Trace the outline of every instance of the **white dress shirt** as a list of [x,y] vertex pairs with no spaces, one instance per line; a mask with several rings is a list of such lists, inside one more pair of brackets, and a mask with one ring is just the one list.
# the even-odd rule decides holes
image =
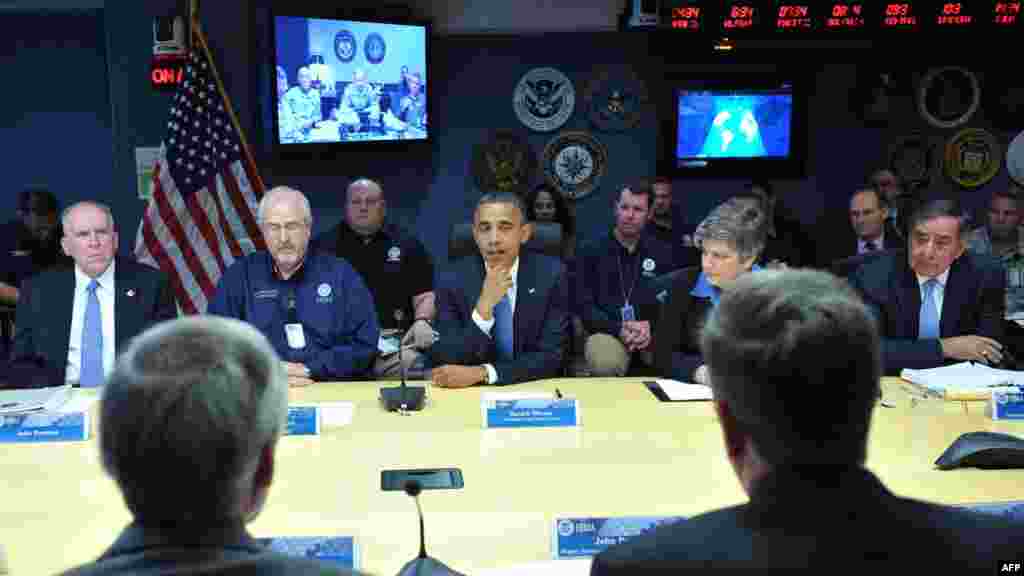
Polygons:
[[[941,317],[944,298],[944,291],[949,275],[949,268],[947,270],[935,278],[939,284],[933,290],[934,301],[937,308],[937,317],[941,322]],[[923,304],[925,297],[925,289],[924,284],[932,278],[916,274],[919,286],[921,301]]]
[[[518,265],[519,261],[517,256],[511,269],[512,281],[512,286],[507,290],[506,294],[509,298],[510,310],[513,317],[515,312],[517,289],[517,285]],[[484,320],[478,313],[474,306],[471,316],[474,322],[481,330],[490,337],[495,323],[494,316],[489,320]],[[494,384],[498,378],[496,371],[492,364],[483,364],[487,372],[488,384]]]
[[[82,334],[84,326],[84,319],[88,298],[88,287],[92,279],[75,265],[75,285],[65,382],[76,383],[80,380]],[[103,346],[103,373],[105,378],[113,368],[115,357],[115,321],[114,317],[115,295],[115,265],[113,260],[106,270],[96,278],[98,285],[96,293],[100,306]]]

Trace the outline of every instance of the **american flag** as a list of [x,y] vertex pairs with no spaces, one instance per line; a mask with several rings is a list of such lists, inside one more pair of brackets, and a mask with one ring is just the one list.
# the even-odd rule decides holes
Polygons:
[[182,311],[187,314],[204,313],[224,270],[242,255],[266,248],[255,215],[256,204],[263,193],[263,185],[241,136],[232,124],[228,98],[218,87],[212,60],[197,22],[192,22],[193,45],[182,81],[172,101],[166,126],[167,130],[155,169],[153,193],[137,233],[135,254],[138,261],[158,267],[170,276]]

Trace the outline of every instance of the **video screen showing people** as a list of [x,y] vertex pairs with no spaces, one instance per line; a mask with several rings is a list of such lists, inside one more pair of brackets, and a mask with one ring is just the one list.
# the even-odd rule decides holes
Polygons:
[[790,88],[767,90],[721,91],[677,91],[678,117],[676,145],[677,160],[701,158],[756,158],[789,157],[790,149],[793,97]]
[[428,134],[426,55],[427,31],[425,26],[279,16],[275,18],[277,56],[276,79],[278,141],[282,144],[323,143],[354,141],[425,140]]

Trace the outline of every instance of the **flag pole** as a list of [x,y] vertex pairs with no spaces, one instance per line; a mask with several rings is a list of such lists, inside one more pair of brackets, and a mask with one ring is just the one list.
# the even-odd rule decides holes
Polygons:
[[[211,74],[221,95],[233,127],[237,131],[242,148],[248,161],[256,164],[250,150],[243,130],[222,82],[205,37],[199,24],[198,13],[199,0],[191,0],[193,12],[191,23],[195,30],[194,38],[198,40],[199,46],[203,51],[207,61],[211,63]],[[264,190],[265,186],[259,173],[253,165],[253,175],[260,190]]]

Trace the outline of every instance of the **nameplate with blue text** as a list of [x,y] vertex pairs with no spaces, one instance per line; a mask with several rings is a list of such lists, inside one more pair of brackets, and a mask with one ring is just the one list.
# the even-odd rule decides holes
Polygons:
[[576,398],[561,398],[543,397],[541,398],[528,398],[506,399],[484,398],[482,405],[484,428],[566,427],[578,426],[580,422],[580,407]]
[[52,442],[83,441],[88,439],[90,431],[89,426],[90,420],[87,412],[40,412],[0,415],[0,442],[9,443]]
[[556,520],[554,528],[553,549],[555,559],[566,559],[591,557],[609,547],[645,533],[661,525],[685,520],[684,517],[627,517],[605,518],[572,518]]
[[992,393],[991,415],[993,420],[1024,420],[1024,389],[1018,387],[1014,388],[1006,388],[994,390]]
[[321,417],[319,406],[309,405],[293,405],[288,407],[286,430],[285,435],[320,435]]
[[271,550],[287,556],[314,559],[350,570],[359,570],[357,548],[353,537],[322,537],[275,537],[259,539]]

